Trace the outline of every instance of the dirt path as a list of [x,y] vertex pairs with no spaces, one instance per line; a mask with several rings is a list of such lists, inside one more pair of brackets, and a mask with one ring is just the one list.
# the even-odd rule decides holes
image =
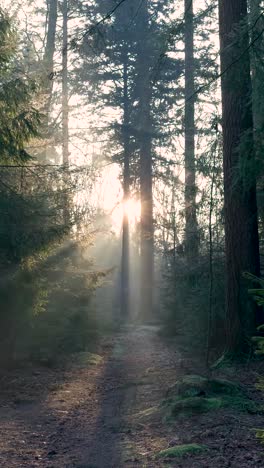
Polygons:
[[[128,327],[123,332],[106,341],[100,350],[101,359],[97,356],[76,356],[76,361],[66,370],[33,368],[9,373],[1,378],[0,411],[1,436],[0,441],[0,466],[8,468],[19,467],[34,467],[105,468],[174,466],[183,468],[228,467],[236,468],[264,466],[260,447],[251,428],[263,426],[260,416],[236,415],[220,411],[216,420],[214,415],[197,416],[170,425],[162,421],[159,414],[150,410],[157,407],[167,390],[182,373],[180,356],[175,350],[160,339],[154,327]],[[155,454],[171,445],[190,442],[206,443],[210,450],[205,454],[186,457],[168,464],[155,459]]]

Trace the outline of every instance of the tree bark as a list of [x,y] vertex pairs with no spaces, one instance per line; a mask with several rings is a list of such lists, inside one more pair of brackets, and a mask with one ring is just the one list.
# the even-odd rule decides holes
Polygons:
[[151,140],[150,135],[146,132],[150,131],[150,120],[148,104],[147,102],[147,107],[144,112],[145,118],[145,133],[142,137],[140,149],[140,188],[141,210],[141,232],[140,236],[141,240],[141,314],[142,318],[151,318],[153,311],[153,294],[154,272],[154,237],[153,214],[152,172],[152,155]]
[[62,156],[64,172],[64,201],[63,212],[64,222],[65,226],[69,226],[70,219],[69,198],[68,190],[70,181],[69,178],[69,109],[68,76],[68,0],[63,0],[62,8],[63,22],[63,29],[62,52]]
[[186,225],[185,230],[185,250],[190,263],[193,262],[198,255],[198,231],[196,209],[196,183],[195,160],[195,108],[194,85],[194,29],[193,0],[185,0],[185,117],[184,121],[185,133],[185,221]]
[[48,12],[48,16],[47,37],[46,44],[44,54],[44,62],[46,69],[47,75],[50,79],[53,72],[53,68],[54,63],[53,62],[55,50],[56,26],[57,28],[58,5],[58,0],[47,0]]
[[[262,0],[250,0],[250,19],[249,23],[251,32],[250,38],[253,44],[251,51],[252,91],[252,104],[253,112],[254,134],[255,152],[257,165],[262,164],[264,145],[263,135],[264,127],[264,99],[263,84],[264,76],[263,63],[264,43],[263,34],[264,24]],[[257,310],[257,325],[259,326],[264,323],[264,310],[260,306]],[[258,212],[260,221],[264,219],[264,207],[263,202],[260,198],[258,205]],[[257,186],[259,183],[259,191],[263,190],[263,186],[262,177],[257,174]],[[263,231],[263,224],[262,222],[262,233]]]
[[[58,0],[47,0],[48,15],[47,26],[47,36],[43,60],[44,68],[44,91],[46,96],[45,103],[43,111],[44,117],[44,123],[43,125],[45,138],[49,138],[49,119],[51,107],[52,96],[54,77],[54,56],[56,45],[56,31],[57,27],[58,7]],[[48,158],[46,149],[45,154],[45,161]]]
[[[124,206],[129,199],[130,195],[130,158],[128,125],[129,127],[129,107],[128,84],[128,51],[125,44],[123,52],[123,152],[124,156],[123,175],[123,187],[124,193],[123,200]],[[130,295],[129,272],[129,220],[127,211],[124,208],[122,231],[122,248],[121,271],[121,312],[123,317],[128,316],[130,312],[129,308],[130,304]]]
[[148,46],[150,48],[148,1],[144,0],[141,9],[141,31],[138,56],[138,75],[139,97],[139,129],[140,181],[141,221],[140,241],[141,261],[141,299],[140,312],[143,319],[148,319],[152,317],[153,309],[154,258],[154,234],[153,211],[153,190],[152,177],[153,163],[152,159],[151,114],[151,65],[149,59]]
[[62,57],[62,122],[63,144],[63,165],[68,167],[69,161],[69,126],[68,122],[69,118],[69,112],[68,99],[69,101],[68,92],[68,0],[63,0],[63,34]]
[[262,15],[261,17],[261,8],[262,0],[250,0],[250,15],[251,39],[254,43],[251,52],[252,86],[253,84],[253,114],[254,128],[256,135],[256,141],[257,149],[260,150],[259,145],[260,133],[263,131],[264,125],[263,79],[264,75],[263,70],[262,57],[264,46],[263,36],[264,20]]
[[249,45],[247,27],[247,0],[219,0],[219,14],[222,84],[223,130],[223,152],[225,203],[225,237],[226,259],[226,307],[228,350],[233,353],[239,351],[254,330],[256,321],[256,307],[248,295],[246,282],[243,278],[243,272],[249,272],[255,275],[259,275],[259,249],[256,195],[255,162],[253,138],[253,124],[251,100],[252,96],[250,70]]

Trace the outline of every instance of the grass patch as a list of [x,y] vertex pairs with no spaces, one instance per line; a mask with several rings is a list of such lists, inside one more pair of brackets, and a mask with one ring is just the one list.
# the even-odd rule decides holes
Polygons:
[[[256,436],[258,440],[260,440],[261,443],[264,444],[264,429],[260,428],[254,430],[256,430]],[[263,393],[264,391],[264,378],[262,377],[260,377],[256,385],[256,388]]]
[[173,393],[178,395],[182,397],[190,397],[210,395],[218,395],[220,394],[237,396],[238,395],[242,395],[244,392],[242,388],[239,384],[227,380],[221,379],[208,379],[204,377],[197,375],[191,375],[184,377],[181,381],[177,382],[175,386],[171,389]]
[[212,410],[216,410],[222,407],[222,400],[219,398],[209,398],[191,397],[181,399],[176,399],[170,406],[170,412],[172,416],[185,415],[191,415],[194,413],[198,414],[199,413],[204,413]]
[[164,403],[168,410],[169,415],[174,417],[182,415],[190,416],[192,414],[203,413],[220,409],[226,407],[231,407],[240,411],[245,411],[251,413],[257,413],[262,411],[259,405],[248,398],[243,387],[237,383],[221,379],[207,379],[198,375],[191,375],[185,377],[174,385],[169,391],[167,398]]
[[255,429],[256,431],[256,435],[257,439],[259,439],[263,445],[264,443],[264,429]]
[[161,414],[161,411],[159,407],[158,406],[154,406],[154,407],[147,408],[146,410],[143,410],[137,413],[135,416],[137,419],[142,420],[150,418],[154,416],[157,416]]
[[174,458],[181,457],[188,454],[193,454],[200,453],[209,449],[205,446],[196,444],[185,444],[183,445],[179,445],[160,451],[156,456],[157,459],[164,458]]
[[72,355],[72,363],[73,363],[75,367],[82,368],[87,366],[96,365],[100,364],[102,362],[103,358],[99,355],[93,353],[87,352],[81,352],[77,353],[74,353],[74,355]]

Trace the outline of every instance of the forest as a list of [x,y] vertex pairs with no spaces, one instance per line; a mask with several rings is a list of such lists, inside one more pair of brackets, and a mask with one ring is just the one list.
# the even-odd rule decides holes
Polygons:
[[144,468],[166,467],[189,468],[254,468],[264,466],[264,85],[264,0],[0,0],[0,418],[1,424],[0,467],[7,468]]

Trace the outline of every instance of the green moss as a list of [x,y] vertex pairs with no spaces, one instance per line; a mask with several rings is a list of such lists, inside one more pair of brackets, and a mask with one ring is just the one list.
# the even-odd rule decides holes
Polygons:
[[240,411],[246,411],[250,413],[255,413],[261,411],[261,407],[248,398],[242,386],[234,382],[221,379],[210,379],[197,375],[190,375],[185,377],[170,389],[165,405],[168,408],[169,416],[186,415],[199,413],[203,413],[225,407],[232,407]]
[[92,365],[97,365],[101,363],[103,358],[99,355],[88,352],[78,352],[80,353],[75,353],[72,358],[73,365],[80,368]]
[[214,393],[220,394],[231,395],[235,396],[236,395],[243,395],[244,393],[243,389],[240,384],[228,380],[218,379],[209,379],[208,382],[208,390]]
[[174,401],[171,406],[171,414],[174,416],[185,414],[187,415],[200,413],[204,413],[212,410],[216,410],[222,407],[223,405],[221,398],[211,398],[191,397],[187,397],[189,398],[179,399]]
[[256,429],[256,436],[261,442],[262,443],[264,444],[264,429]]
[[191,375],[183,378],[181,381],[177,382],[173,389],[173,393],[185,398],[193,397],[197,396],[206,389],[207,383],[208,382],[206,378],[196,375]]
[[223,397],[223,406],[226,407],[230,407],[235,409],[240,412],[247,412],[251,414],[262,414],[263,410],[262,406],[249,399],[246,395],[243,395],[239,397],[229,396],[228,395]]
[[262,377],[260,377],[256,385],[256,388],[261,391],[264,392],[264,378]]
[[227,380],[219,379],[208,379],[204,377],[197,375],[190,375],[185,377],[175,385],[172,389],[174,394],[184,397],[201,396],[201,394],[205,396],[209,396],[222,394],[231,395],[242,395],[243,391],[242,387],[238,384]]
[[193,454],[202,452],[207,450],[207,447],[202,445],[194,444],[187,444],[183,445],[179,445],[160,451],[156,456],[156,458],[174,458],[181,457],[187,454]]

